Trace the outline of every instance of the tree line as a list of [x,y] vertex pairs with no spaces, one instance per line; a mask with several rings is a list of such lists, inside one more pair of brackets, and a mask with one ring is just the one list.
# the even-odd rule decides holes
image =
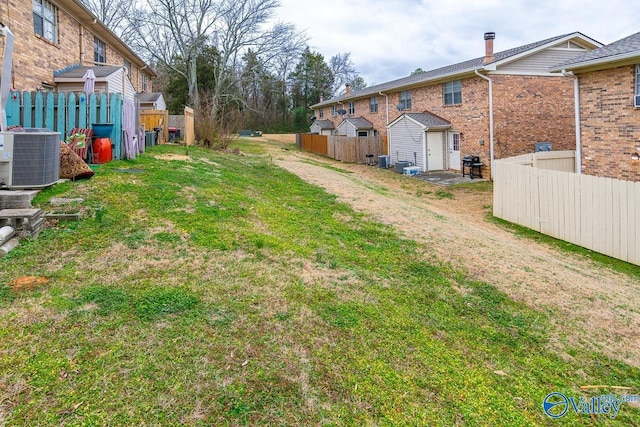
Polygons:
[[323,55],[310,49],[307,36],[292,24],[275,21],[279,0],[142,0],[138,3],[127,0],[83,0],[90,10],[146,61],[154,65],[160,77],[154,84],[154,89],[164,92],[171,113],[180,114],[185,105],[193,107],[196,111],[197,122],[206,122],[207,129],[200,129],[200,133],[226,134],[245,128],[274,132],[304,131],[309,129],[311,112],[308,106],[341,93],[348,82],[354,90],[367,86],[356,70],[349,53],[339,53],[326,61]]

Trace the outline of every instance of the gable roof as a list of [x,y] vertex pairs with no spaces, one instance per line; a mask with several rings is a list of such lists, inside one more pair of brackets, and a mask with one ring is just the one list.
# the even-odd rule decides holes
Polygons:
[[341,103],[348,99],[354,99],[374,95],[391,90],[397,91],[404,88],[409,88],[422,85],[429,82],[448,79],[467,74],[472,74],[477,70],[489,69],[493,70],[497,67],[518,59],[525,55],[532,54],[551,46],[573,39],[577,39],[594,47],[602,46],[600,43],[578,32],[573,32],[499,52],[494,54],[494,60],[484,64],[485,56],[442,67],[422,73],[365,88],[357,91],[353,91],[348,95],[343,95],[312,105],[311,108]]
[[571,70],[575,70],[589,67],[593,69],[604,68],[620,65],[626,61],[636,62],[640,57],[640,32],[634,34],[594,50],[578,56],[569,61],[555,66],[551,71]]
[[337,126],[339,127],[343,125],[343,123],[347,123],[352,125],[356,130],[359,129],[373,129],[373,124],[369,121],[365,119],[362,117],[348,117],[350,118],[346,118]]
[[103,79],[123,69],[123,66],[83,66],[79,64],[74,65],[61,70],[54,71],[54,79],[56,82],[63,81],[69,81],[66,79],[71,79],[75,80],[83,78],[85,73],[89,68],[93,69],[96,79]]
[[321,129],[334,129],[334,126],[332,122],[328,120],[315,120],[312,126],[315,125],[319,127]]
[[451,126],[451,122],[430,112],[426,111],[422,113],[404,113],[386,126],[389,127],[400,121],[402,119],[406,117],[419,124],[426,128],[447,128]]
[[160,92],[155,92],[151,93],[140,93],[136,94],[136,99],[137,99],[141,102],[148,103],[152,103],[157,101],[162,97],[162,93]]

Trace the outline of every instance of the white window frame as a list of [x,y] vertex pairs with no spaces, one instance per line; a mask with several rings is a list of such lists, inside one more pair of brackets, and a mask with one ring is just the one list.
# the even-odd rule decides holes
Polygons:
[[636,107],[640,107],[640,64],[636,64],[636,83],[635,87],[634,106]]
[[147,78],[146,74],[142,73],[141,76],[141,86],[142,92],[146,92],[147,90]]
[[[448,82],[444,83],[443,88],[443,99],[444,105],[458,105],[462,103],[462,80],[455,80]],[[447,96],[450,96],[450,100],[448,102]]]
[[350,115],[354,115],[355,113],[355,102],[352,101],[348,103],[348,114]]
[[374,96],[370,98],[370,113],[378,113],[378,97],[376,96]]
[[94,36],[94,62],[98,63],[103,64],[107,62],[107,47],[105,42],[96,36]]
[[[32,7],[34,23],[34,32],[39,36],[55,44],[58,44],[58,11],[56,6],[46,0],[32,0]],[[41,33],[37,31],[36,25],[36,21],[41,22]]]
[[410,89],[405,91],[401,91],[399,97],[399,104],[403,106],[403,110],[407,110],[411,109],[411,93]]
[[324,108],[319,108],[318,113],[319,118],[322,119],[324,116]]
[[335,117],[337,116],[337,107],[338,106],[334,105],[332,107],[332,116]]

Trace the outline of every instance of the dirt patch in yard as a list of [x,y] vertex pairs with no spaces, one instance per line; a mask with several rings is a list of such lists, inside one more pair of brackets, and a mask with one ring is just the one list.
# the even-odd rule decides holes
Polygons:
[[258,140],[268,141],[269,153],[277,164],[310,183],[324,188],[357,211],[369,214],[379,221],[393,226],[407,238],[426,244],[430,251],[426,256],[432,256],[467,272],[468,277],[492,284],[512,298],[549,315],[555,327],[550,344],[560,350],[564,342],[575,348],[601,351],[632,366],[640,366],[640,295],[640,281],[627,275],[613,271],[588,259],[519,237],[487,220],[492,204],[492,193],[490,184],[478,184],[484,187],[445,188],[374,167],[341,163],[307,153],[282,149],[284,144],[295,142],[294,136],[266,135]]

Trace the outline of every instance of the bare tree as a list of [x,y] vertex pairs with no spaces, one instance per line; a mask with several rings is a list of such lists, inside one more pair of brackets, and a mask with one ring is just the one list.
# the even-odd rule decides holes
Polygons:
[[134,12],[134,2],[130,0],[81,0],[84,5],[107,27],[112,31],[126,43],[131,41],[130,35],[132,34],[131,27],[128,25],[129,19]]
[[339,53],[330,58],[329,65],[334,76],[333,94],[337,95],[344,91],[345,85],[354,81],[358,75],[354,65],[350,58],[350,53]]

